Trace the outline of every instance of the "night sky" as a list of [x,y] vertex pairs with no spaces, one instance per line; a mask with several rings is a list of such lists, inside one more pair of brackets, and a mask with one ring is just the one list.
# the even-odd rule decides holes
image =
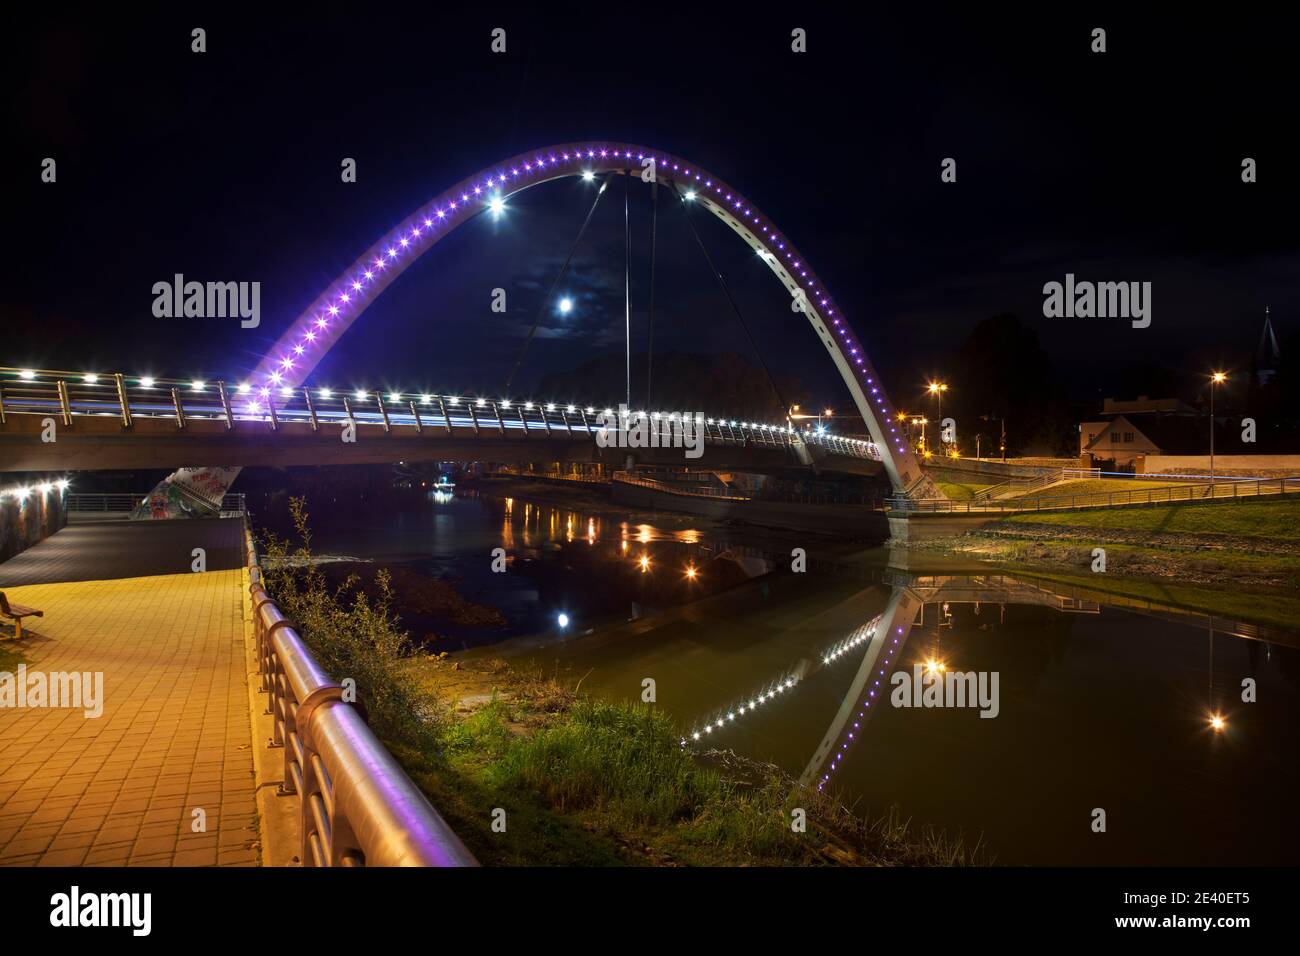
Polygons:
[[[1234,15],[1145,17],[1090,6],[1080,13],[964,14],[929,8],[913,21],[860,8],[852,17],[799,4],[781,17],[747,6],[724,18],[688,5],[669,15],[618,13],[609,5],[539,5],[464,15],[426,4],[418,14],[356,4],[284,14],[102,12],[7,24],[4,201],[8,248],[0,291],[1,365],[239,380],[290,322],[370,244],[419,205],[461,178],[524,150],[583,139],[637,142],[687,157],[740,189],[800,247],[846,312],[901,405],[912,400],[981,319],[1010,311],[1037,333],[1069,398],[1082,402],[1137,388],[1152,367],[1191,387],[1208,366],[1246,362],[1258,339],[1266,303],[1285,344],[1300,318],[1300,155],[1289,141],[1295,120],[1295,26]],[[591,187],[571,178],[526,192],[497,223],[484,216],[434,247],[356,323],[312,379],[323,384],[498,391],[591,202]],[[613,183],[561,289],[577,303],[571,315],[546,314],[515,391],[623,347],[622,182]],[[768,270],[720,222],[698,215],[702,236],[733,289],[765,361],[829,404],[846,398],[820,344]],[[661,192],[654,347],[704,353],[749,348],[675,206]],[[1135,330],[1123,319],[1044,319],[1042,285],[1070,272],[1085,280],[1153,282],[1153,325]],[[246,331],[234,319],[154,318],[152,285],[178,273],[202,281],[261,281],[262,326]],[[648,187],[632,183],[634,350],[644,349],[650,212]],[[809,53],[790,53],[791,28],[807,29]],[[508,53],[490,53],[491,28],[506,28]],[[1094,26],[1107,28],[1108,53],[1089,52]],[[192,27],[206,28],[208,53],[190,53]],[[508,289],[508,313],[488,310],[494,287]],[[1240,182],[1244,156],[1257,159],[1259,183]],[[357,159],[358,183],[340,182],[342,158]],[[957,159],[958,182],[940,182],[942,158]],[[58,183],[40,182],[40,162],[55,157]]]

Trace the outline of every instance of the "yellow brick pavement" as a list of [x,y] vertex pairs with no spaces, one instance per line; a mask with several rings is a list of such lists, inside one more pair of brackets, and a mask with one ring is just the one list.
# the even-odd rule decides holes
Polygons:
[[[9,600],[45,610],[20,643],[0,637],[0,649],[21,651],[29,670],[104,673],[103,715],[88,720],[81,709],[0,708],[0,865],[256,865],[259,860],[240,571],[232,570],[6,588]],[[205,810],[207,832],[191,832],[194,809]]]

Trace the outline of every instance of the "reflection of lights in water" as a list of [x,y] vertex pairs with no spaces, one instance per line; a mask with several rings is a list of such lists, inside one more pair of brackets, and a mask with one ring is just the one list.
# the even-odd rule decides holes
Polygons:
[[[727,721],[734,721],[737,714],[742,715],[755,712],[759,706],[776,698],[778,694],[790,689],[809,675],[787,674],[768,684],[763,691],[751,696],[745,701],[730,707],[708,723],[693,730],[689,736],[690,741],[698,741],[703,736],[723,727]],[[878,615],[837,644],[821,657],[823,665],[830,664],[864,641],[874,636],[880,620]],[[686,746],[687,738],[683,737],[680,742],[682,746]]]
[[[791,676],[784,679],[747,701],[727,711],[725,715],[719,713],[716,720],[691,733],[691,740],[698,741],[704,735],[712,733],[715,729],[720,730],[729,722],[734,722],[737,715],[743,715],[747,712],[753,712],[762,704],[774,699],[781,693],[794,687],[799,678]],[[680,742],[684,745],[686,741],[684,739]]]
[[452,493],[436,490],[432,492],[432,497],[435,502],[440,504],[444,504],[452,501],[454,497]]
[[638,525],[638,533],[637,540],[642,543],[649,543],[652,539],[652,529],[650,525]]
[[874,636],[878,618],[860,628],[848,639],[842,642],[821,658],[824,664],[829,664],[866,640]]
[[650,567],[650,559],[648,555],[643,555],[639,560],[639,565],[643,573],[647,572]]
[[512,513],[513,509],[514,501],[512,497],[508,497],[504,499],[506,513],[508,514]]
[[700,540],[700,535],[698,531],[694,529],[688,529],[674,532],[674,536],[677,541],[686,544],[698,544]]
[[[830,765],[822,776],[818,784],[818,790],[822,791],[834,773],[839,769],[840,761],[846,756],[850,743],[855,740],[855,733],[871,711],[872,698],[876,697],[876,691],[871,688],[853,720],[852,729],[840,743],[839,748],[831,752]],[[900,649],[899,636],[893,636],[885,647],[885,658],[883,662],[877,661],[880,665],[877,676],[873,681],[873,687],[878,687],[892,661],[894,656]],[[894,635],[903,635],[905,630],[901,627],[897,627]]]
[[626,551],[628,547],[628,543],[626,539],[625,539],[620,542],[621,550]]

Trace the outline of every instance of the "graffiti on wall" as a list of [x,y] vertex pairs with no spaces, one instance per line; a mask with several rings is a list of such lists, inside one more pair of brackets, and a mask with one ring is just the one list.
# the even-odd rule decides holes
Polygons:
[[222,499],[240,471],[239,467],[180,468],[160,482],[131,514],[132,520],[218,517],[221,511]]

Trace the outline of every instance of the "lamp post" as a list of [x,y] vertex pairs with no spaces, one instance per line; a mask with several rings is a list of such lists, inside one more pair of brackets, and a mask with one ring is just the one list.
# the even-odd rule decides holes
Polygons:
[[[948,385],[937,381],[933,381],[928,384],[928,390],[932,396],[936,398],[936,419],[941,429],[942,429],[942,394],[948,389]],[[940,433],[942,442],[942,431]]]
[[1216,386],[1226,381],[1226,372],[1216,371],[1211,374],[1210,383],[1210,473],[1212,488],[1214,483],[1215,473],[1215,452],[1214,443],[1215,421],[1215,413],[1214,409]]

